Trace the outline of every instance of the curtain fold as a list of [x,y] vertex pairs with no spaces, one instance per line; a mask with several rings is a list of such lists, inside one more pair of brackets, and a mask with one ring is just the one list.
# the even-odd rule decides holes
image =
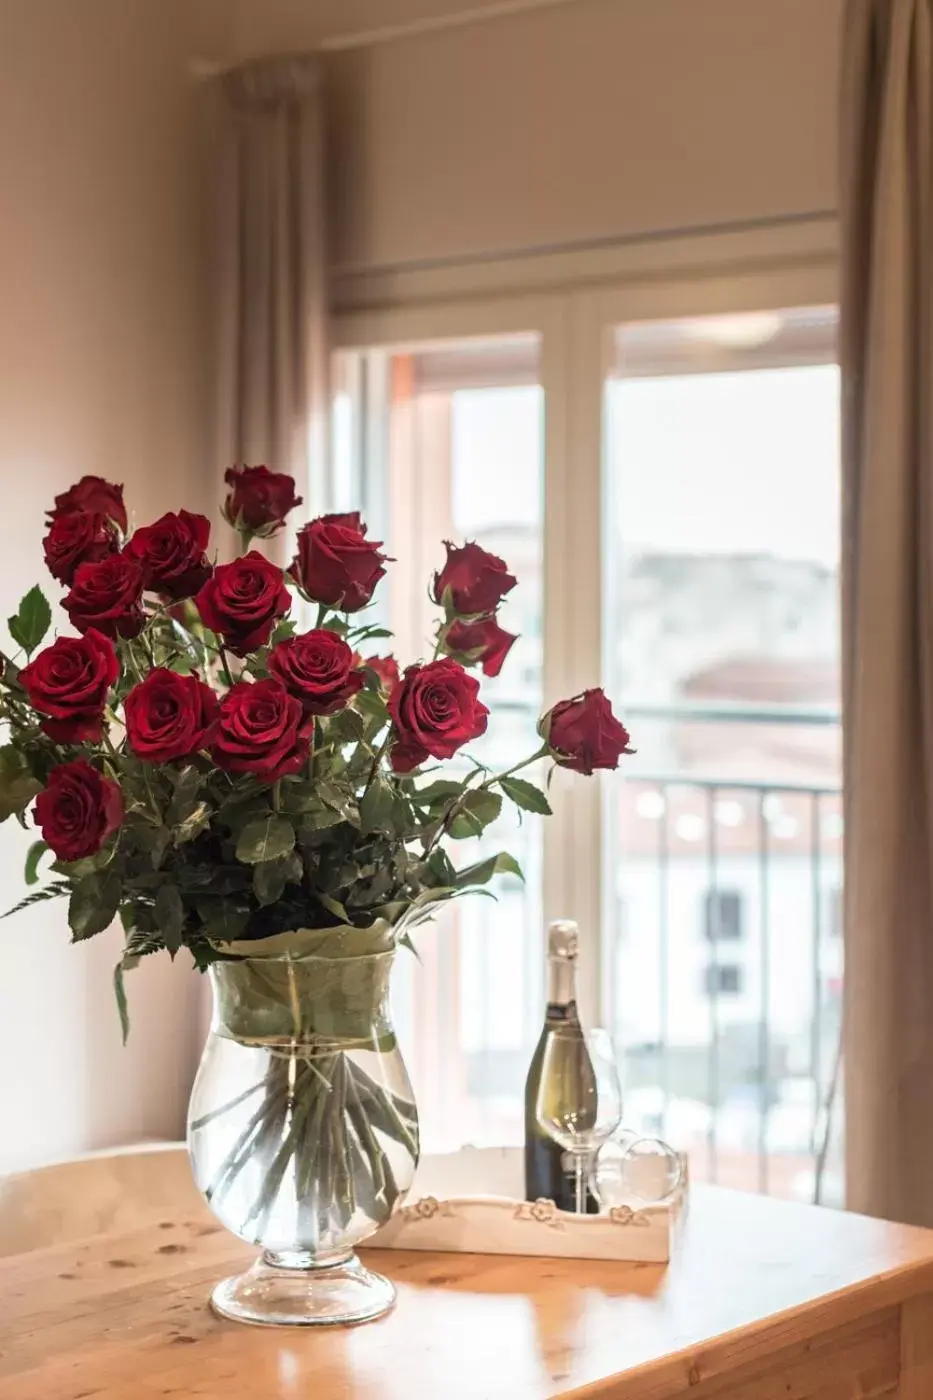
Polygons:
[[302,57],[259,60],[228,72],[218,79],[219,140],[214,162],[217,190],[212,237],[216,304],[216,466],[220,476],[231,463],[266,464],[270,469],[291,472],[311,509],[322,507],[328,416],[328,324],[322,74],[317,59]]
[[842,276],[840,350],[843,390],[843,661],[846,898],[845,1074],[848,1205],[871,1214],[933,1226],[933,626],[933,301],[933,166],[933,0],[849,0],[844,29],[841,196]]

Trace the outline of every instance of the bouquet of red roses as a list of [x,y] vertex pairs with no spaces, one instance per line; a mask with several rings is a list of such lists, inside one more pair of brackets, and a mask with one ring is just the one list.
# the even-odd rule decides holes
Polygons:
[[616,767],[630,740],[600,689],[556,704],[540,721],[538,749],[498,774],[474,759],[443,772],[443,766],[486,731],[489,716],[474,669],[495,676],[515,639],[497,622],[498,605],[517,583],[503,562],[474,543],[452,546],[430,589],[439,612],[431,656],[400,669],[393,657],[369,652],[391,634],[365,617],[389,560],[356,513],[324,515],[301,528],[294,560],[284,571],[251,546],[279,530],[298,500],[292,478],[260,467],[230,469],[224,517],[240,536],[240,556],[228,564],[211,561],[207,518],[180,509],[130,533],[121,487],[89,475],[54,500],[43,550],[74,633],[48,641],[52,609],[36,586],[7,624],[17,652],[0,656],[0,712],[8,737],[0,752],[0,821],[14,814],[26,827],[29,804],[41,836],[27,853],[26,884],[39,885],[18,906],[65,896],[74,940],[98,935],[119,915],[126,939],[114,981],[125,1036],[128,1024],[122,974],[152,952],[188,950],[199,970],[213,965],[223,1035],[245,1046],[265,1046],[266,1067],[258,1081],[192,1118],[195,1169],[209,1199],[244,1237],[263,1238],[286,1186],[294,1193],[313,1250],[339,1234],[358,1206],[371,1221],[392,1210],[401,1189],[387,1143],[417,1157],[417,1118],[407,1095],[382,1085],[358,1058],[362,1046],[376,1063],[395,1041],[381,1013],[389,955],[438,904],[485,885],[498,872],[522,873],[504,852],[457,866],[449,843],[480,835],[499,815],[504,801],[545,816],[550,810],[545,792],[518,772],[543,759],[584,774]]
[[474,543],[447,547],[447,562],[433,580],[432,597],[441,612],[431,657],[400,670],[393,657],[366,653],[390,633],[366,620],[365,612],[390,561],[355,513],[322,516],[303,526],[293,564],[285,572],[250,546],[278,530],[298,501],[291,477],[257,467],[230,469],[224,517],[241,537],[240,557],[225,565],[211,562],[208,519],[181,509],[129,534],[122,488],[89,476],[55,500],[43,546],[49,570],[66,591],[61,603],[76,633],[47,641],[52,611],[39,587],[28,592],[8,628],[20,651],[2,658],[0,708],[9,739],[0,752],[0,819],[15,813],[25,826],[29,803],[42,836],[29,850],[25,880],[34,885],[48,853],[50,881],[19,904],[66,895],[75,940],[101,933],[119,913],[127,938],[119,973],[158,949],[188,949],[200,970],[240,945],[307,928],[366,927],[385,920],[401,939],[437,903],[485,884],[498,871],[518,871],[506,854],[456,868],[446,842],[480,834],[499,814],[504,799],[532,812],[548,813],[546,794],[516,773],[541,758],[582,773],[616,766],[630,739],[600,689],[557,704],[540,721],[541,748],[501,774],[474,761],[467,773],[423,777],[485,732],[489,716],[473,668],[496,675],[514,639],[496,621],[500,601],[517,584],[503,562]]

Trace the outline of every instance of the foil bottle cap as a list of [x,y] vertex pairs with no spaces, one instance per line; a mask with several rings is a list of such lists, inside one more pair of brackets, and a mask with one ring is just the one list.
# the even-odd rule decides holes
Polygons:
[[579,932],[578,925],[575,921],[567,919],[560,919],[551,922],[548,927],[548,957],[568,961],[575,961],[578,955],[579,943]]

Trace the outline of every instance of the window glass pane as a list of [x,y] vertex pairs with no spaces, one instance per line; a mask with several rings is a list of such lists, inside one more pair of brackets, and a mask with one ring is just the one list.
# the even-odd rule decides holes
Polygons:
[[[338,440],[337,482],[343,507],[360,504],[393,558],[381,604],[401,663],[430,658],[439,609],[426,596],[432,575],[445,561],[444,541],[473,540],[503,558],[519,582],[499,609],[500,625],[519,636],[498,677],[481,679],[483,700],[492,711],[488,731],[469,751],[492,769],[503,769],[538,746],[535,728],[542,701],[542,644],[543,394],[538,382],[538,344],[535,336],[512,337],[338,356],[338,393],[334,411]],[[397,961],[394,1002],[400,1036],[421,1108],[425,1147],[450,1150],[466,1143],[521,1142],[523,1081],[542,1013],[541,825],[533,816],[519,823],[511,809],[477,841],[452,843],[451,854],[459,866],[503,848],[520,860],[527,882],[501,876],[492,887],[496,900],[475,896],[451,902],[416,938],[420,962],[402,950]]]
[[[841,963],[830,892],[841,884],[839,681],[839,381],[833,358],[834,313],[820,308],[623,327],[613,337],[605,396],[607,666],[609,683],[632,730],[638,754],[607,787],[606,832],[614,887],[608,891],[608,1012],[627,1050],[628,1118],[690,1150],[692,1170],[730,1185],[810,1197],[823,1102],[829,1093],[838,1038]],[[837,1166],[823,1196],[840,1194]]]

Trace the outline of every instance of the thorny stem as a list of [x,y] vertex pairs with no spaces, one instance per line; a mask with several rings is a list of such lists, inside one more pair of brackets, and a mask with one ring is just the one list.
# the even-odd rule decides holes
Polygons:
[[218,654],[221,664],[221,666],[226,683],[229,688],[233,688],[235,683],[223,643],[219,643]]

